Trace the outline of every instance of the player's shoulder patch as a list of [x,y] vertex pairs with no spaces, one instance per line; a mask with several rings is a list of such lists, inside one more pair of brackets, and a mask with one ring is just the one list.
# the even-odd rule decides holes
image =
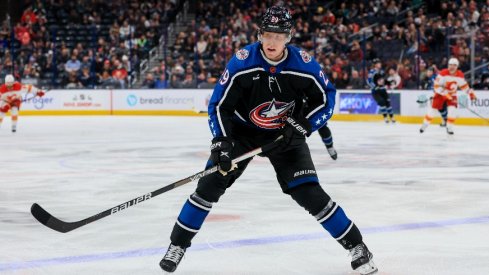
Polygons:
[[311,62],[312,58],[306,51],[301,49],[299,52],[300,55],[304,63],[307,63]]
[[243,48],[239,50],[238,50],[235,55],[238,60],[244,60],[248,58],[249,54],[249,50],[248,50],[244,48]]

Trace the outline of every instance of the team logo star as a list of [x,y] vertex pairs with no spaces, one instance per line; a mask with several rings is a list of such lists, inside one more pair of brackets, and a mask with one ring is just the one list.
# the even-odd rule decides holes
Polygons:
[[284,109],[284,108],[277,109],[275,103],[274,105],[274,101],[273,103],[268,111],[263,112],[263,115],[268,118],[270,117],[274,117],[280,114]]

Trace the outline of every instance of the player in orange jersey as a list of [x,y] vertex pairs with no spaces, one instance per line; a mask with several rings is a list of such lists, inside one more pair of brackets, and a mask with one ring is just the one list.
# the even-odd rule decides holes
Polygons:
[[434,82],[434,95],[431,108],[430,108],[425,116],[423,123],[420,129],[420,133],[423,133],[429,125],[433,118],[435,111],[443,109],[444,104],[446,104],[448,109],[446,129],[447,133],[453,136],[453,126],[456,115],[455,113],[458,106],[457,99],[457,90],[459,89],[469,94],[470,100],[475,100],[476,98],[474,93],[466,81],[462,72],[458,70],[459,62],[456,58],[450,58],[448,64],[448,68],[440,71]]
[[18,112],[20,108],[22,101],[22,92],[33,93],[40,97],[44,95],[43,91],[31,85],[23,85],[19,82],[16,82],[13,76],[9,74],[5,78],[5,83],[0,86],[0,126],[9,109],[11,113],[12,125],[12,132],[16,132],[18,117]]

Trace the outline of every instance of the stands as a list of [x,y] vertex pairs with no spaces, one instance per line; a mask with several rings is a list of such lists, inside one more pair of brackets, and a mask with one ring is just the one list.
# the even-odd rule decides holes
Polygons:
[[[94,5],[83,5],[84,0],[66,2],[56,1],[45,1],[45,6],[37,9],[26,8],[24,15],[14,29],[16,40],[10,42],[8,28],[4,22],[0,31],[1,64],[0,75],[10,72],[14,63],[16,74],[24,79],[38,80],[41,86],[101,88],[131,88],[137,78],[144,87],[165,88],[187,88],[212,87],[224,69],[225,65],[237,49],[255,41],[259,19],[266,6],[259,0],[245,1],[189,1],[184,11],[182,1],[155,1],[142,1],[134,2],[93,0]],[[444,2],[437,6],[429,3],[422,5],[422,1],[338,1],[312,0],[303,5],[289,6],[296,23],[292,43],[309,51],[316,58],[332,81],[345,88],[364,88],[363,81],[373,58],[380,58],[386,70],[394,68],[401,78],[401,87],[405,89],[420,89],[429,68],[445,68],[449,56],[456,56],[461,62],[461,69],[467,72],[470,68],[470,38],[462,35],[475,31],[475,49],[474,67],[479,67],[475,85],[478,89],[488,87],[489,66],[481,66],[489,61],[489,8],[486,3],[472,1]],[[153,64],[139,77],[139,64],[148,57],[150,49],[163,43],[169,55],[162,56],[159,64]],[[175,32],[174,37],[163,38],[164,31],[180,11],[196,15],[181,23],[185,28]],[[66,70],[66,65],[78,67],[74,73]],[[68,63],[73,55],[80,65]],[[89,73],[82,74],[86,66]]]

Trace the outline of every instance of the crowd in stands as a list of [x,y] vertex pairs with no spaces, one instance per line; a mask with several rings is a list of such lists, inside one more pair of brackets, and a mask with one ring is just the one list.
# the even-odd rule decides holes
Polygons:
[[[470,33],[475,32],[475,56],[474,61],[476,66],[489,62],[489,1],[439,1],[399,0],[357,1],[297,0],[293,1],[225,0],[201,1],[191,1],[190,9],[196,15],[181,32],[175,34],[175,43],[168,46],[172,53],[160,60],[158,66],[149,69],[142,77],[141,86],[145,88],[212,88],[220,76],[226,64],[237,50],[247,44],[256,42],[260,17],[267,7],[279,3],[286,5],[292,12],[295,22],[292,44],[307,50],[314,56],[337,88],[366,88],[365,78],[373,59],[378,58],[382,61],[384,69],[390,78],[396,79],[395,89],[429,88],[431,75],[446,67],[449,57],[457,57],[460,62],[460,69],[465,72],[470,69]],[[81,0],[71,1],[55,0],[45,1],[37,0],[24,11],[24,15],[14,27],[15,47],[9,45],[10,34],[7,21],[3,22],[0,31],[0,75],[11,71],[14,65],[17,77],[37,79],[69,88],[129,87],[138,73],[139,64],[150,48],[156,45],[163,30],[175,16],[177,9],[176,1],[125,1]],[[477,72],[475,88],[489,89],[489,65]],[[15,61],[11,50],[15,49]]]
[[[336,1],[302,0],[300,1],[280,1],[290,9],[295,20],[295,31],[291,43],[307,50],[317,59],[329,77],[338,88],[365,88],[365,77],[374,58],[380,58],[387,75],[400,80],[394,88],[402,89],[428,88],[430,75],[445,67],[449,57],[457,57],[461,62],[460,70],[467,71],[470,67],[470,36],[455,38],[454,35],[463,35],[475,30],[475,66],[489,61],[489,1],[406,1],[402,0],[360,1]],[[222,72],[226,63],[239,48],[256,41],[259,19],[264,10],[278,1],[235,1],[220,0],[216,1],[198,1],[196,8],[196,19],[190,23],[187,29],[177,34],[176,42],[172,49],[172,57],[163,63],[167,69],[164,77],[169,80],[168,85],[172,88],[209,86],[217,80]],[[489,74],[488,66],[483,70],[477,72],[480,77],[475,87],[486,88]]]
[[24,11],[22,17],[10,28],[8,20],[3,21],[0,30],[0,76],[13,72],[17,79],[21,79],[25,82],[31,81],[42,86],[52,86],[68,88],[125,88],[132,85],[138,72],[141,60],[147,57],[149,50],[156,45],[166,25],[175,18],[176,10],[176,0],[158,1],[147,0],[135,1],[73,0],[75,1],[53,0],[44,1],[35,0]]

